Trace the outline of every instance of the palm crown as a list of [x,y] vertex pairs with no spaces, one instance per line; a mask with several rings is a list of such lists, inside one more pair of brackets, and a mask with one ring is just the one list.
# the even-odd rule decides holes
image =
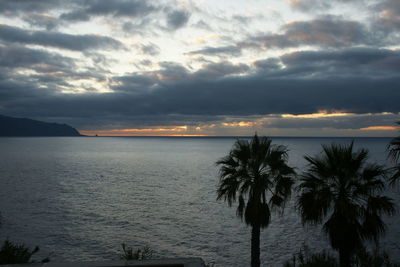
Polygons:
[[385,187],[383,176],[385,172],[384,167],[374,164],[367,164],[368,151],[363,149],[353,152],[353,143],[347,146],[334,145],[328,146],[323,146],[323,154],[315,157],[305,157],[309,164],[308,170],[302,176],[299,188],[301,192],[297,202],[303,223],[320,223],[324,221],[323,229],[327,234],[333,248],[339,251],[341,266],[349,266],[350,258],[355,250],[362,247],[363,241],[368,240],[378,241],[379,236],[385,232],[385,225],[381,218],[382,213],[393,214],[395,210],[392,200],[385,196],[378,195]]
[[292,176],[294,173],[294,169],[287,165],[287,149],[283,146],[272,145],[270,139],[266,138],[258,138],[257,135],[249,142],[244,140],[238,140],[228,155],[217,162],[221,166],[220,171],[220,183],[217,191],[218,195],[218,199],[224,198],[231,207],[233,202],[238,201],[237,215],[245,220],[248,225],[259,224],[263,227],[269,226],[270,218],[270,208],[280,208],[284,206],[285,202],[290,195],[293,182]]

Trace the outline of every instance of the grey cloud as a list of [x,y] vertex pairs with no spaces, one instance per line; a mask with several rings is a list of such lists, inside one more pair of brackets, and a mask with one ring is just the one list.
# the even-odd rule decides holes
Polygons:
[[[15,113],[29,110],[31,114],[39,116],[45,114],[50,110],[57,116],[72,116],[94,117],[108,114],[125,118],[139,116],[155,116],[169,114],[177,114],[191,116],[244,116],[288,113],[297,114],[312,113],[321,110],[340,110],[357,113],[382,112],[399,112],[400,108],[397,101],[400,97],[400,79],[395,77],[382,79],[364,78],[329,78],[313,79],[291,78],[268,78],[260,76],[251,76],[227,77],[219,79],[205,79],[195,78],[197,74],[186,74],[178,65],[174,66],[170,64],[171,69],[164,74],[170,78],[160,81],[150,75],[147,81],[143,77],[130,75],[118,78],[124,90],[117,90],[113,93],[76,95],[42,94],[35,95],[27,100],[20,91],[10,88],[17,86],[10,81],[6,87],[3,82],[0,86],[0,95],[7,93],[7,97],[1,97],[1,105],[10,111]],[[178,75],[181,80],[175,80]]]
[[6,15],[9,14],[13,14],[19,12],[24,12],[26,11],[30,12],[35,11],[43,12],[48,10],[51,9],[59,7],[61,1],[57,0],[39,0],[41,1],[35,0],[3,0],[1,1],[0,2],[0,9],[2,13]]
[[90,16],[83,10],[75,10],[70,12],[61,14],[59,18],[63,20],[70,21],[88,21],[90,20]]
[[317,78],[330,77],[355,78],[362,79],[369,77],[374,79],[392,77],[397,77],[400,73],[400,51],[395,50],[364,48],[354,48],[350,49],[325,51],[304,51],[285,54],[278,58],[272,58],[256,61],[254,64],[260,73],[269,77],[285,77],[314,79]]
[[245,47],[278,48],[298,47],[299,46],[306,45],[337,48],[363,44],[368,45],[368,44],[375,45],[385,40],[376,40],[363,24],[355,21],[337,19],[329,17],[325,19],[319,19],[307,21],[299,21],[287,24],[282,27],[283,34],[265,34],[251,37],[238,45]]
[[243,24],[247,24],[253,20],[254,18],[254,17],[239,15],[235,15],[231,17],[233,18],[233,19]]
[[117,17],[125,16],[128,17],[132,17],[141,16],[146,14],[156,9],[156,7],[152,6],[149,1],[135,0],[129,0],[131,1],[123,0],[115,0],[111,1],[95,0],[85,0],[85,9],[88,14],[101,15],[111,15]]
[[400,73],[400,51],[398,50],[363,48],[353,48],[349,49],[336,51],[304,51],[286,54],[281,57],[283,63],[290,66],[303,66],[311,64],[316,65],[316,67],[320,67],[335,66],[336,71],[340,71],[340,69],[346,68],[346,69],[350,68],[354,70],[367,69],[371,72],[379,73],[379,71],[384,70],[386,74],[388,70],[396,73]]
[[58,27],[60,23],[57,19],[57,18],[47,15],[31,13],[27,14],[23,17],[25,21],[26,21],[32,26],[36,26],[46,28],[46,30],[52,30]]
[[221,55],[225,55],[240,56],[241,54],[241,48],[236,46],[229,46],[215,47],[211,47],[209,46],[202,49],[189,52],[186,54],[193,55],[198,55],[196,54],[205,55],[214,55],[218,56]]
[[186,25],[189,20],[190,16],[190,14],[188,11],[184,10],[173,10],[167,14],[167,24],[168,28],[175,30],[182,27]]
[[157,33],[153,30],[148,28],[148,26],[155,22],[152,19],[148,17],[144,17],[139,20],[124,22],[122,25],[122,29],[124,32],[136,34],[147,35],[155,36]]
[[50,53],[46,51],[15,46],[8,46],[6,47],[0,46],[0,66],[8,68],[26,68],[35,69],[39,66],[44,65],[53,71],[60,69],[72,69],[76,66],[72,59],[55,54]]
[[[105,78],[101,69],[92,69],[91,67],[77,66],[76,59],[63,56],[59,54],[40,49],[35,49],[19,46],[0,46],[0,70],[3,75],[3,80],[14,81],[18,81],[19,84],[26,84],[26,88],[36,87],[47,88],[55,92],[67,89],[74,89],[70,83],[71,81],[88,80],[94,80],[98,82],[104,82]],[[29,73],[25,72],[28,68]]]
[[374,19],[376,20],[376,25],[375,27],[382,30],[392,32],[390,31],[395,31],[395,32],[400,30],[400,1],[396,0],[385,0],[378,3],[378,4],[374,6],[375,11],[377,14]]
[[188,70],[185,67],[178,63],[172,62],[163,62],[159,63],[161,70],[152,72],[155,74],[159,77],[161,75],[162,79],[158,82],[163,83],[165,82],[163,81],[169,81],[178,82],[187,79],[189,74]]
[[[31,65],[44,73],[47,71],[39,66],[44,64],[63,71],[61,76],[40,75],[25,77],[3,71],[0,76],[0,111],[13,115],[40,117],[48,116],[50,109],[55,118],[68,118],[68,122],[75,126],[85,125],[88,121],[101,123],[116,121],[122,125],[132,121],[144,125],[167,123],[169,119],[174,123],[196,120],[212,121],[227,116],[248,116],[286,113],[299,114],[316,112],[321,109],[330,110],[341,110],[357,113],[384,112],[399,112],[400,86],[399,72],[400,66],[399,50],[360,48],[320,51],[303,51],[254,62],[255,74],[248,65],[225,62],[205,64],[199,71],[191,72],[180,64],[172,62],[160,62],[160,70],[137,73],[112,78],[114,92],[99,94],[92,93],[75,95],[57,93],[57,86],[70,86],[64,81],[71,77],[102,79],[101,75],[97,78],[95,72],[83,73],[73,73],[74,66],[70,59],[41,50],[10,46],[0,48],[1,63],[3,68],[17,68],[21,66]],[[49,41],[44,38],[39,39],[35,32],[2,25],[0,30],[2,41],[49,46]],[[327,121],[321,119],[318,123],[304,122],[307,127],[326,125]],[[331,127],[350,127],[351,122],[344,121]],[[40,32],[49,38],[53,33]],[[291,126],[295,125],[293,121],[287,121]],[[304,24],[300,32],[305,33]],[[368,122],[357,124],[368,126]],[[43,85],[53,85],[43,89]],[[295,34],[286,29],[286,33]],[[347,42],[339,41],[339,45]]]
[[163,62],[159,63],[160,67],[160,70],[141,73],[139,74],[135,73],[130,75],[118,77],[115,78],[120,84],[111,88],[118,91],[135,92],[138,90],[142,91],[152,87],[152,91],[158,86],[175,86],[174,83],[178,84],[182,82],[188,81],[192,82],[204,80],[212,81],[213,80],[220,79],[226,76],[244,73],[250,69],[246,64],[234,64],[225,61],[225,62],[203,64],[203,68],[195,72],[191,73],[182,65],[174,62]]
[[267,121],[267,127],[278,128],[295,128],[299,129],[304,128],[322,128],[345,129],[356,129],[365,128],[371,126],[391,126],[394,122],[398,120],[399,115],[395,113],[380,113],[376,114],[357,114],[351,115],[326,118],[321,117],[321,118],[278,118],[272,119]]
[[318,9],[325,9],[330,7],[330,5],[327,1],[315,0],[290,0],[289,3],[289,4],[292,8],[300,10],[305,12],[308,11]]
[[147,44],[143,44],[139,45],[139,47],[142,53],[153,56],[159,55],[160,53],[160,47],[153,43],[149,43]]
[[329,1],[319,0],[289,0],[289,4],[291,8],[299,10],[305,12],[311,12],[322,11],[326,12],[326,10],[331,8],[338,4],[367,4],[368,0],[333,0]]
[[115,77],[114,80],[118,82],[120,84],[112,87],[116,91],[126,91],[131,93],[136,92],[140,92],[142,93],[153,86],[157,83],[157,79],[151,74],[131,74],[133,75],[119,77]]
[[82,35],[75,35],[55,32],[41,31],[32,31],[21,29],[21,28],[4,25],[0,25],[0,39],[7,42],[13,42],[23,44],[34,44],[44,46],[56,47],[71,50],[82,51],[96,49],[119,49],[123,48],[123,44],[120,42],[112,38],[104,36],[99,36],[90,34]]
[[264,70],[269,72],[274,71],[280,70],[282,67],[281,61],[277,58],[266,58],[268,59],[259,60],[255,61],[254,64],[256,67],[257,68]]
[[115,0],[111,1],[97,0],[86,0],[76,2],[77,6],[72,11],[66,12],[60,15],[60,18],[63,19],[73,21],[86,21],[90,19],[90,16],[109,15],[118,18],[123,17],[127,17],[132,18],[137,17],[144,16],[158,9],[147,1],[135,0],[130,1],[124,0]]
[[370,26],[372,34],[375,36],[375,40],[378,44],[380,39],[386,39],[385,41],[390,45],[396,45],[399,40],[399,35],[394,34],[400,30],[400,2],[397,0],[382,0],[378,1],[372,0],[334,0],[330,1],[318,0],[289,0],[289,3],[292,8],[305,12],[314,13],[321,11],[328,14],[328,10],[332,8],[351,8],[355,10],[362,9],[368,11],[368,18],[365,24]]
[[233,64],[227,61],[222,61],[224,62],[214,63],[210,63],[203,66],[203,68],[193,73],[193,78],[191,79],[208,79],[206,80],[218,79],[228,75],[244,73],[248,71],[249,67],[245,64]]
[[193,26],[200,29],[211,31],[212,29],[212,27],[207,23],[203,20],[200,20],[191,25]]

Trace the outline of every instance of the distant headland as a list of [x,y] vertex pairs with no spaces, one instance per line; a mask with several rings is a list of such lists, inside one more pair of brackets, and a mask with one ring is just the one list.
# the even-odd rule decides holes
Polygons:
[[24,118],[17,118],[0,115],[0,136],[83,136],[76,129],[66,124],[54,123],[50,123]]

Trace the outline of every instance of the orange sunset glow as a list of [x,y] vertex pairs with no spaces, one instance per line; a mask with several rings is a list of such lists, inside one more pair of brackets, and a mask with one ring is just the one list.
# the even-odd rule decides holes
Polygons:
[[307,114],[300,114],[296,115],[292,114],[282,114],[282,117],[285,118],[307,118],[311,119],[324,118],[337,117],[341,117],[355,115],[354,113],[338,112],[330,112],[324,111],[322,110],[317,113]]
[[395,131],[400,129],[400,127],[396,126],[371,126],[363,128],[359,129],[361,130],[372,131]]
[[206,136],[201,134],[193,134],[187,133],[189,127],[185,126],[177,126],[173,127],[151,128],[144,128],[118,129],[96,130],[81,130],[80,132],[85,135],[92,136],[96,135],[101,136],[180,136],[184,137],[197,136]]

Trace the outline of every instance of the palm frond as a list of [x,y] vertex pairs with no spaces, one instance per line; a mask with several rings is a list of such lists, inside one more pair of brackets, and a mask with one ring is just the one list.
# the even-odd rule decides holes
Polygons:
[[[392,159],[394,163],[395,162],[399,162],[398,161],[400,157],[400,136],[393,138],[389,144],[387,148],[389,153],[388,152],[388,157]],[[396,123],[400,125],[400,121],[396,122]]]
[[392,173],[392,174],[389,178],[389,184],[393,186],[400,178],[400,163],[397,167],[396,165],[395,167],[390,169],[390,170]]

